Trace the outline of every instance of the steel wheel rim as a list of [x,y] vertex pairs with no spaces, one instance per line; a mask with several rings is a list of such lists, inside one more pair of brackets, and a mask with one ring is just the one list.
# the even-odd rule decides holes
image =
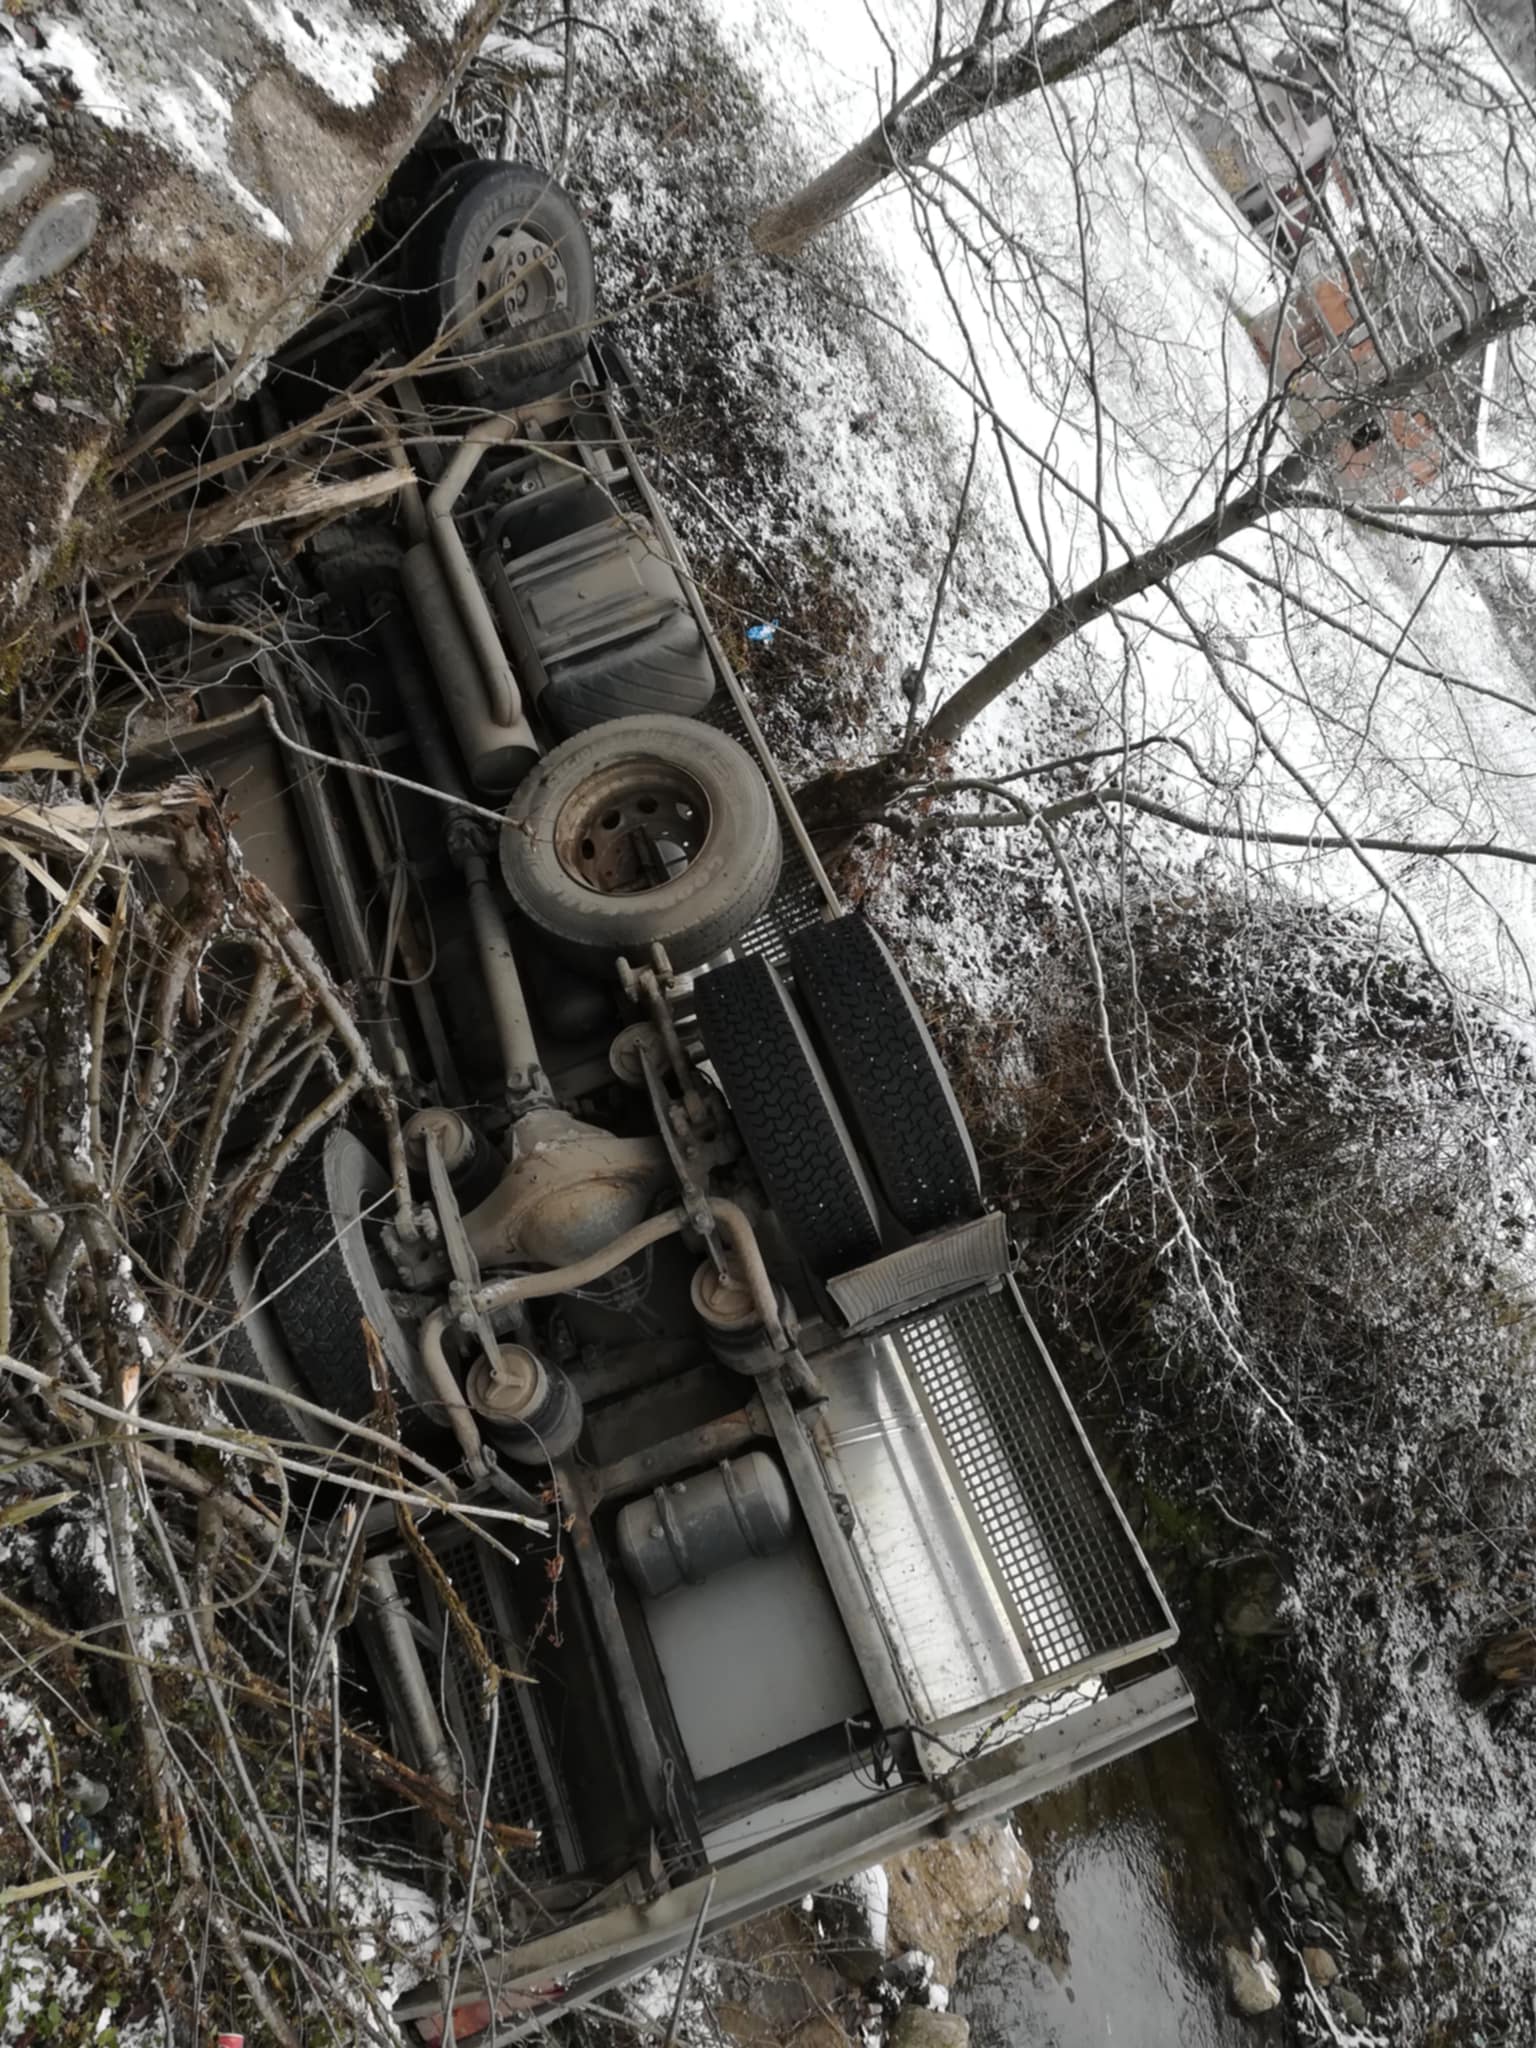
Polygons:
[[569,281],[557,248],[524,227],[509,227],[497,233],[484,248],[475,276],[475,296],[484,326],[514,331],[532,325],[568,305]]
[[564,872],[586,890],[605,896],[641,896],[671,883],[695,864],[708,843],[715,824],[708,794],[699,780],[682,768],[657,758],[619,763],[593,776],[561,806],[554,828],[554,852]]

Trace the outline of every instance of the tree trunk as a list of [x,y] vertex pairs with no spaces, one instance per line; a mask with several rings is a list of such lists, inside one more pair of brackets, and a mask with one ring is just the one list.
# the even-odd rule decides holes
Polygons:
[[750,230],[754,245],[765,254],[793,256],[812,238],[849,212],[903,163],[918,163],[947,135],[983,113],[1072,76],[1090,66],[1101,53],[1135,29],[1166,14],[1172,0],[1110,0],[1078,26],[1046,38],[1033,37],[1000,61],[986,47],[969,51],[957,69],[919,94],[913,102],[874,130],[786,200],[760,214]]
[[1193,523],[1054,602],[938,706],[905,752],[898,750],[858,769],[826,772],[797,793],[797,802],[810,828],[824,834],[852,828],[878,814],[901,788],[918,779],[941,751],[952,745],[979,715],[1058,646],[1123,603],[1142,594],[1273,513],[1307,501],[1305,486],[1313,470],[1356,428],[1490,342],[1530,323],[1536,314],[1535,283],[1456,334],[1424,350],[1324,420],[1286,459],[1242,493]]

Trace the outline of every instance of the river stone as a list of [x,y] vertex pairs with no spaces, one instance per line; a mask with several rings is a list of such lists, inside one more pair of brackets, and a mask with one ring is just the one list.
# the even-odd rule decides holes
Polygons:
[[1288,1878],[1294,1882],[1300,1882],[1306,1874],[1307,1860],[1304,1854],[1295,1844],[1286,1843],[1281,1851],[1282,1861]]
[[1328,1803],[1312,1807],[1311,1817],[1313,1832],[1320,1849],[1332,1856],[1340,1855],[1351,1833],[1353,1825],[1351,1816],[1340,1807]]
[[1234,1945],[1226,1945],[1222,1952],[1231,2003],[1235,2012],[1248,2017],[1256,2017],[1275,2009],[1281,2003],[1281,1991],[1275,1971],[1267,1960],[1254,1958],[1249,1952]]
[[890,2048],[968,2048],[970,2033],[969,2020],[960,2015],[908,2005],[899,2012],[889,2035]]
[[1292,1906],[1299,1912],[1305,1914],[1310,1913],[1312,1906],[1312,1899],[1302,1884],[1296,1883],[1289,1887],[1288,1893]]
[[100,214],[99,202],[93,193],[73,189],[48,202],[28,224],[14,250],[0,261],[0,310],[20,291],[50,278],[75,261],[94,237]]
[[1229,1575],[1221,1619],[1228,1633],[1249,1639],[1288,1633],[1299,1617],[1299,1605],[1295,1593],[1272,1563],[1266,1560],[1249,1560]]
[[815,1895],[814,1910],[825,1954],[845,1979],[856,1986],[864,1984],[881,1967],[886,1955],[889,1911],[888,1882],[885,1870],[878,1865],[832,1885]]
[[968,1833],[921,1844],[890,1860],[884,1867],[889,1881],[889,1942],[897,1950],[918,1949],[932,1955],[938,1982],[953,1983],[960,1953],[1007,1928],[1014,1907],[1028,1908],[1032,1865],[1009,1823],[985,1823]]
[[1302,1961],[1311,1982],[1320,1989],[1327,1989],[1339,1976],[1339,1965],[1329,1949],[1319,1946],[1307,1946],[1302,1949]]
[[1378,1889],[1378,1876],[1374,1859],[1366,1845],[1353,1840],[1346,1846],[1341,1860],[1345,1875],[1354,1891],[1361,1896],[1371,1895]]
[[1353,2026],[1363,2026],[1368,2016],[1363,1999],[1353,1990],[1336,1984],[1330,1994],[1335,2006],[1343,2018]]
[[25,199],[52,174],[53,154],[44,147],[24,143],[11,153],[0,167],[0,211],[11,211],[20,206]]

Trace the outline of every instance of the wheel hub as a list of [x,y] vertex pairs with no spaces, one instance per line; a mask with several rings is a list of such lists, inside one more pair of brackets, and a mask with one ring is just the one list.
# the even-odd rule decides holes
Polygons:
[[485,324],[510,329],[526,327],[567,306],[569,294],[568,277],[557,249],[523,227],[510,227],[497,234],[483,251],[476,277],[475,294]]
[[704,790],[691,774],[658,760],[623,764],[589,782],[564,805],[555,824],[555,852],[567,874],[587,888],[604,895],[636,895],[659,887],[686,871],[702,851],[711,830],[710,806]]

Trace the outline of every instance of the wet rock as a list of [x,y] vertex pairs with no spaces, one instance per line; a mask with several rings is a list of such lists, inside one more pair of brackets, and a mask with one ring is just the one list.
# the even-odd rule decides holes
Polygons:
[[1330,1856],[1340,1856],[1353,1830],[1353,1818],[1343,1808],[1329,1804],[1320,1804],[1312,1808],[1311,1819],[1313,1833],[1320,1849]]
[[1238,1637],[1253,1638],[1284,1634],[1292,1628],[1300,1615],[1298,1598],[1271,1560],[1259,1559],[1246,1561],[1228,1574],[1221,1618],[1226,1631]]
[[886,1954],[889,1917],[889,1888],[885,1868],[877,1866],[817,1892],[812,1904],[825,1955],[851,1984],[862,1985],[879,1970]]
[[889,1883],[889,1939],[897,1949],[916,1949],[933,1956],[938,1981],[953,1983],[959,1952],[1006,1929],[1014,1907],[1029,1905],[1030,1859],[1008,1824],[987,1824],[966,1835],[923,1844],[891,1860],[885,1867]]
[[1367,2008],[1359,1994],[1344,1986],[1335,1985],[1330,1993],[1333,2003],[1343,2019],[1355,2026],[1364,2026],[1368,2017]]
[[1281,2003],[1281,1991],[1276,1973],[1269,1962],[1233,1945],[1227,1945],[1222,1952],[1231,2005],[1236,2012],[1247,2017],[1257,2017],[1274,2009]]
[[1293,1844],[1287,1843],[1281,1851],[1282,1861],[1287,1877],[1294,1882],[1299,1882],[1306,1876],[1307,1860],[1303,1852]]
[[0,212],[14,210],[52,174],[53,154],[45,147],[23,144],[11,152],[0,167]]
[[968,2048],[970,2032],[969,2021],[961,2015],[908,2006],[898,2014],[889,2036],[890,2048]]
[[1337,1961],[1328,1949],[1320,1946],[1307,1946],[1302,1949],[1302,1961],[1311,1982],[1320,1989],[1327,1989],[1339,1976],[1339,1967]]
[[1295,1910],[1304,1914],[1310,1912],[1312,1900],[1302,1884],[1294,1883],[1288,1889],[1288,1897]]
[[100,217],[100,205],[94,194],[81,190],[69,191],[52,200],[28,223],[15,249],[0,260],[0,309],[4,308],[18,291],[49,279],[75,261],[93,239]]
[[63,1788],[72,1805],[83,1815],[94,1817],[103,1812],[109,1803],[110,1793],[107,1786],[78,1770],[69,1777]]
[[1379,1881],[1375,1860],[1369,1849],[1361,1842],[1353,1841],[1347,1844],[1341,1859],[1345,1875],[1352,1889],[1360,1896],[1367,1896],[1377,1892]]

